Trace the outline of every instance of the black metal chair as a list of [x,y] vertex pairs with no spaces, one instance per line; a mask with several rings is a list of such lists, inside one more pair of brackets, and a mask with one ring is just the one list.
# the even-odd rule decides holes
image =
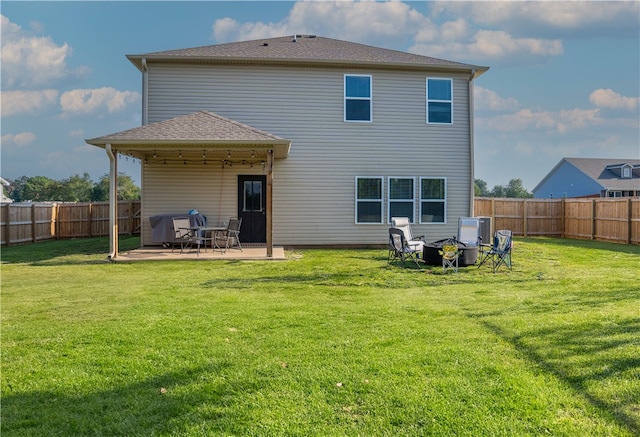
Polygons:
[[233,248],[238,248],[242,252],[242,248],[239,236],[242,222],[242,218],[232,217],[230,219],[226,229],[222,231],[218,231],[215,237],[215,243],[217,247],[226,252],[226,250]]
[[391,227],[389,230],[388,264],[390,264],[396,260],[400,260],[404,266],[406,260],[413,260],[419,269],[420,265],[419,261],[421,257],[421,244],[410,244],[405,238],[404,231],[398,228]]
[[483,257],[478,267],[480,267],[490,260],[493,267],[494,274],[498,270],[500,266],[505,265],[510,271],[512,268],[512,262],[511,258],[512,248],[512,230],[497,230],[494,234],[494,240],[492,245],[481,245],[483,252]]
[[172,249],[172,253],[178,244],[180,245],[180,253],[182,254],[184,249],[199,243],[195,232],[191,228],[191,222],[189,217],[175,217],[172,219],[173,225],[174,235]]

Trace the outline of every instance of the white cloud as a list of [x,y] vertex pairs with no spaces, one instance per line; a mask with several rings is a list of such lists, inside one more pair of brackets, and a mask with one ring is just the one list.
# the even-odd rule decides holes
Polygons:
[[520,105],[517,99],[511,97],[505,98],[500,97],[496,92],[479,86],[474,86],[474,102],[475,108],[480,110],[485,109],[495,111],[516,110]]
[[34,114],[40,111],[56,104],[58,95],[58,91],[53,89],[35,91],[3,91],[1,94],[2,103],[1,108],[2,116],[8,116],[24,114]]
[[297,34],[315,34],[353,41],[358,41],[388,46],[393,42],[389,39],[405,39],[429,24],[429,19],[405,3],[396,1],[390,2],[354,2],[338,1],[334,2],[323,1],[319,2],[295,2],[287,17],[276,23],[251,22],[240,23],[230,18],[217,19],[212,27],[214,39],[219,42],[254,39]]
[[104,87],[97,89],[78,89],[66,92],[61,95],[60,102],[63,112],[65,116],[73,115],[98,114],[106,112],[113,113],[125,109],[127,105],[140,101],[140,95],[138,92],[126,91],[119,91],[110,87]]
[[640,104],[640,98],[636,97],[625,97],[617,93],[610,89],[598,89],[591,93],[589,98],[591,103],[601,108],[635,110]]
[[507,132],[540,131],[566,133],[571,130],[582,129],[601,124],[604,120],[600,116],[599,109],[587,109],[575,109],[556,111],[534,111],[530,109],[523,109],[511,114],[501,115],[490,118],[483,118],[479,117],[479,121],[485,126],[499,132]]
[[37,137],[35,133],[29,132],[24,132],[16,134],[10,134],[2,135],[1,139],[2,145],[16,145],[20,147],[27,145],[34,142]]
[[589,36],[606,31],[608,36],[625,35],[637,35],[637,21],[640,10],[640,2],[636,1],[617,2],[595,1],[499,1],[466,2],[446,1],[432,3],[432,16],[457,16],[464,15],[479,25],[500,28],[515,35],[528,35],[544,33],[558,37]]
[[2,30],[1,56],[2,60],[1,70],[2,78],[2,85],[3,89],[28,88],[36,88],[45,85],[49,86],[53,83],[69,77],[75,77],[85,75],[88,71],[88,67],[80,67],[74,70],[70,69],[67,64],[67,59],[72,55],[72,49],[68,44],[58,45],[49,37],[39,37],[30,35],[23,31],[20,26],[10,22],[5,16],[0,15],[0,19]]

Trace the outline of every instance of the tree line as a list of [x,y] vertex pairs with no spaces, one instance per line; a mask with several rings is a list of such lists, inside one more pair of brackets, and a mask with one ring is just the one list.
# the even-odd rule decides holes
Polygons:
[[511,179],[506,186],[500,185],[496,185],[493,189],[489,190],[486,182],[480,179],[475,179],[475,191],[474,193],[476,197],[486,197],[509,198],[533,198],[533,194],[527,191],[523,186],[521,179]]
[[[88,173],[81,175],[76,174],[66,179],[56,180],[43,176],[36,176],[30,177],[22,176],[10,182],[7,194],[14,202],[43,202],[47,201],[70,202],[100,202],[109,200],[109,175],[105,174],[96,182],[92,181]],[[118,180],[118,200],[138,200],[141,196],[140,188],[134,183],[131,177],[123,173],[119,173]]]

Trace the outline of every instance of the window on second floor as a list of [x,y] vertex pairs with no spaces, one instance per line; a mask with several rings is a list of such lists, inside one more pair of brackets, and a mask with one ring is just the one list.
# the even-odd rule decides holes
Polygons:
[[371,99],[372,89],[372,79],[371,75],[344,75],[344,121],[368,122],[372,122],[372,103]]
[[439,78],[427,78],[427,123],[448,124],[453,124],[452,80]]

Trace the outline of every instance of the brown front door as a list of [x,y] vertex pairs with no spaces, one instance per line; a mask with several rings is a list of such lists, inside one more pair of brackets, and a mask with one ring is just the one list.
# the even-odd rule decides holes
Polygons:
[[242,218],[242,223],[240,231],[240,241],[243,243],[266,243],[266,175],[238,175],[238,217]]

